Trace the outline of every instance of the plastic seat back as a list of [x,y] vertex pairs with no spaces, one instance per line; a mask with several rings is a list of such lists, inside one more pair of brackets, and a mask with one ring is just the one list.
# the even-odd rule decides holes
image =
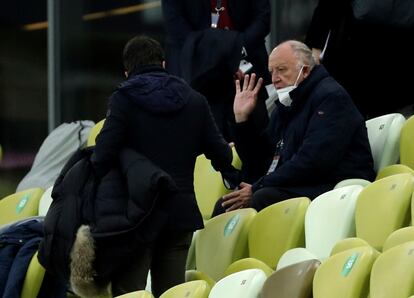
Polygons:
[[319,196],[312,201],[305,215],[305,230],[306,248],[322,260],[328,257],[333,247],[338,241],[346,238],[355,236],[355,208],[358,197],[363,187],[358,185],[353,185],[332,190]]
[[283,268],[273,273],[266,281],[263,286],[261,294],[261,298],[307,298],[312,297],[312,284],[314,275],[321,262],[317,260],[309,260],[301,262]]
[[32,188],[12,194],[0,200],[0,226],[15,221],[29,217],[38,215],[38,211],[39,201],[44,191],[40,188]]
[[208,297],[211,298],[256,298],[260,297],[260,292],[267,277],[263,271],[259,269],[250,269],[230,274],[232,275],[227,276],[216,283],[212,289]]
[[363,189],[360,194],[356,205],[355,220],[357,237],[361,238],[367,241],[371,246],[380,251],[387,237],[394,231],[400,228],[408,225],[410,213],[410,205],[413,188],[412,176],[409,174],[398,174],[381,179],[376,181]]
[[334,255],[325,260],[318,268],[316,271],[313,282],[313,298],[358,298],[367,297],[369,290],[369,284],[370,272],[373,264],[379,253],[371,247],[365,246],[347,250],[343,252]]
[[46,216],[48,210],[53,200],[51,196],[52,190],[53,190],[53,186],[51,186],[44,192],[40,199],[39,204],[38,211],[38,215],[42,216]]
[[391,248],[381,254],[375,262],[372,269],[370,281],[370,298],[408,297],[414,294],[414,240]]
[[143,290],[139,291],[136,291],[119,296],[116,296],[116,298],[154,298],[154,297],[150,292]]
[[230,264],[237,260],[247,256],[247,235],[250,224],[257,212],[251,208],[241,209],[222,214],[211,219],[205,224],[205,228],[198,232],[195,243],[196,269],[208,275],[214,280],[218,280],[223,277],[226,269]]
[[286,251],[294,247],[304,246],[304,220],[306,211],[310,203],[309,199],[305,197],[300,197],[279,202],[271,205],[261,210],[254,219],[250,227],[248,239],[249,247],[249,257],[255,258],[264,262],[270,267],[274,269],[281,255]]
[[400,140],[400,163],[409,167],[414,170],[414,144],[413,140],[414,132],[414,116],[411,116],[405,123],[401,131]]
[[180,297],[203,298],[208,298],[211,289],[207,282],[200,280],[195,280],[197,281],[192,281],[180,284],[169,289],[160,296],[160,298],[176,298]]
[[391,248],[407,242],[414,241],[414,227],[412,226],[408,226],[410,227],[405,227],[397,230],[392,233],[386,240],[383,247],[383,251],[385,251]]
[[87,140],[86,146],[88,147],[93,146],[96,144],[96,138],[100,132],[104,124],[105,120],[106,119],[103,119],[95,124],[95,125],[91,130]]
[[38,262],[37,255],[37,251],[33,256],[27,270],[26,275],[24,280],[21,294],[21,298],[36,298],[40,290],[45,274],[45,270],[42,265]]
[[384,167],[398,162],[400,153],[399,151],[400,147],[400,132],[405,122],[405,118],[402,114],[394,113],[377,117],[366,121],[368,136],[371,149],[374,161],[374,170],[377,172]]
[[[216,171],[211,164],[211,161],[206,158],[204,154],[198,156],[196,162],[194,172],[194,188],[198,206],[202,215],[205,220],[210,219],[214,206],[218,199],[230,192],[224,185],[220,172]],[[241,165],[241,162],[237,153],[234,147],[232,147],[233,159],[232,163],[234,167],[240,169]]]
[[405,165],[399,164],[396,164],[385,167],[378,172],[375,180],[377,180],[390,176],[403,173],[408,173],[412,175],[414,178],[414,170],[409,167]]

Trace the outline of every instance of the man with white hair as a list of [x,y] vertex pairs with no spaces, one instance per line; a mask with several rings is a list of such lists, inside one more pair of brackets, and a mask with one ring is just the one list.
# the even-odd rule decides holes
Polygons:
[[220,199],[216,205],[213,215],[223,212],[245,207],[252,207],[259,210],[279,201],[295,197],[306,196],[312,199],[334,187],[337,182],[349,178],[374,179],[373,160],[364,119],[355,106],[346,90],[334,80],[322,65],[316,65],[310,49],[302,42],[291,40],[279,44],[270,54],[268,67],[272,77],[272,82],[276,89],[279,97],[267,128],[260,132],[249,118],[257,100],[257,94],[263,82],[262,77],[257,80],[255,74],[245,76],[243,86],[237,79],[234,105],[236,140],[236,148],[244,165],[256,179],[253,184],[242,182],[236,190]]

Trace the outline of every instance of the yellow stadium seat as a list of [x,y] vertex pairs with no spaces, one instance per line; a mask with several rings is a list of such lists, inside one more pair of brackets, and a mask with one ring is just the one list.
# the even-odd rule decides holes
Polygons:
[[411,116],[405,123],[401,131],[400,140],[400,163],[409,167],[414,170],[414,144],[413,140],[414,132],[414,116]]
[[385,251],[391,248],[410,241],[414,241],[414,227],[412,226],[408,226],[410,227],[405,227],[397,230],[392,233],[386,240],[383,247],[383,251]]
[[303,246],[305,241],[304,237],[304,220],[306,211],[310,203],[309,199],[305,197],[301,197],[282,201],[271,205],[261,210],[254,218],[250,226],[248,234],[249,258],[240,260],[231,266],[227,271],[228,273],[233,272],[238,268],[243,269],[256,268],[261,269],[268,275],[274,270],[282,254],[288,250],[295,247]]
[[44,191],[43,189],[39,188],[32,188],[19,192],[15,193],[4,198],[0,202],[0,226],[9,223],[32,216],[36,216],[38,212],[39,201]]
[[370,247],[370,244],[364,240],[360,238],[354,237],[350,238],[348,238],[338,241],[332,249],[330,256],[331,255],[332,256],[341,252],[351,249],[363,246]]
[[196,267],[197,271],[187,271],[186,276],[187,281],[200,278],[200,270],[204,274],[210,277],[213,281],[217,281],[224,276],[225,269],[233,262],[239,259],[246,257],[248,253],[247,249],[247,236],[249,225],[257,212],[251,208],[241,209],[225,213],[212,218],[205,224],[205,228],[199,231],[195,240],[195,247]]
[[208,298],[211,289],[207,282],[200,280],[195,280],[197,281],[192,281],[181,284],[169,289],[160,296],[160,298],[177,298],[181,297],[186,298]]
[[394,231],[408,225],[410,218],[410,204],[413,191],[413,182],[411,174],[398,174],[378,180],[363,189],[360,194],[357,201],[355,214],[356,236],[366,241],[377,250],[381,251],[384,243],[388,236]]
[[37,297],[41,287],[45,273],[45,269],[43,267],[38,261],[37,256],[37,252],[32,258],[28,268],[26,274],[23,285],[21,294],[21,298],[35,298]]
[[313,298],[358,298],[367,297],[369,290],[369,281],[372,265],[379,254],[376,250],[369,246],[363,246],[346,250],[330,257],[321,264],[316,271],[313,281]]
[[154,297],[150,292],[143,290],[139,291],[137,291],[125,294],[120,296],[116,296],[116,298],[154,298]]
[[370,282],[370,298],[389,298],[408,297],[414,294],[414,241],[410,241],[388,249],[379,256],[375,262],[372,268]]
[[[204,219],[206,220],[210,219],[215,204],[219,198],[230,192],[224,185],[221,174],[212,167],[211,162],[203,155],[198,156],[196,162],[194,172],[194,188],[199,209]],[[239,170],[241,166],[241,162],[234,146],[232,147],[233,159],[232,165]]]
[[95,124],[95,125],[91,130],[87,140],[86,147],[93,146],[96,144],[96,138],[100,132],[104,124],[105,120],[106,119],[103,119]]

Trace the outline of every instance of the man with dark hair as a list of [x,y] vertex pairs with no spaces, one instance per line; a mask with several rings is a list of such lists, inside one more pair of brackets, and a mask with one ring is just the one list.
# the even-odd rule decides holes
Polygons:
[[152,290],[155,297],[159,297],[164,291],[184,281],[185,266],[188,249],[191,241],[192,231],[203,228],[203,221],[196,202],[193,185],[193,174],[196,157],[203,153],[211,160],[214,167],[223,173],[237,174],[236,170],[231,166],[232,156],[231,150],[216,127],[207,102],[203,96],[192,89],[182,80],[169,74],[164,70],[163,52],[158,42],[146,36],[139,36],[130,40],[125,47],[123,54],[127,78],[111,96],[109,110],[104,126],[97,139],[95,151],[92,158],[94,169],[98,176],[103,177],[115,163],[122,148],[129,147],[148,158],[154,164],[171,176],[178,190],[175,194],[161,200],[157,207],[168,217],[161,233],[150,246],[136,252],[134,257],[126,259],[120,270],[112,279],[112,288],[114,296],[145,288],[148,271],[151,268]]

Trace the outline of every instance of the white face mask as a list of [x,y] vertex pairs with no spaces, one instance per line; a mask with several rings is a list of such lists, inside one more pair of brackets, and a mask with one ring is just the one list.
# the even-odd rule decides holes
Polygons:
[[278,95],[279,102],[285,106],[291,106],[292,100],[289,93],[297,87],[297,82],[303,69],[304,65],[303,65],[300,70],[294,84],[290,86],[285,87],[280,89],[277,89],[276,91]]

